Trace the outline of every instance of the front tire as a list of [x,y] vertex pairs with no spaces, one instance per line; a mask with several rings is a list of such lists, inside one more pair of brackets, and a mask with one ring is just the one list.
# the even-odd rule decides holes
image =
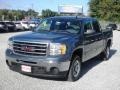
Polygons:
[[76,81],[80,78],[81,72],[81,60],[80,56],[76,55],[75,57],[74,55],[71,65],[68,76],[68,81],[73,81],[71,82]]

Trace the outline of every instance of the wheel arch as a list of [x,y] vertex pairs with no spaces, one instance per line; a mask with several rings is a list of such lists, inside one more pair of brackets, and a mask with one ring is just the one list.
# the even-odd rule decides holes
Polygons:
[[110,38],[107,42],[107,46],[111,47],[112,43],[112,40]]
[[[67,76],[68,81],[73,81],[71,78],[68,78],[72,75],[70,75],[72,63],[74,60],[75,59],[73,59],[75,55],[79,55],[81,59],[80,62],[82,62],[83,49],[82,48],[74,50],[71,56],[71,61],[69,69]],[[75,81],[79,79],[81,77],[78,77],[78,79],[74,80]]]
[[83,53],[83,49],[81,48],[74,50],[71,57],[71,62],[76,54],[77,55],[80,56],[81,60],[82,63]]

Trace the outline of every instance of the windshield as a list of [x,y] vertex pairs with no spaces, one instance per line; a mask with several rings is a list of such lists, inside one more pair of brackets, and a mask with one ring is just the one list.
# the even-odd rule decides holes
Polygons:
[[20,24],[20,22],[15,22],[15,24]]
[[6,22],[6,24],[10,25],[14,25],[14,23],[12,22]]
[[36,31],[49,31],[52,23],[52,20],[48,19],[46,19],[42,21],[36,29]]
[[28,22],[21,22],[24,24],[28,24]]
[[64,32],[75,33],[75,34],[79,32],[81,28],[81,24],[80,21],[76,20],[71,19],[73,20],[65,19],[67,20],[63,19],[65,20],[61,19],[63,20],[59,19],[58,20],[56,19],[45,19],[42,21],[41,22],[38,27],[37,27],[35,31],[39,32],[44,31],[51,31],[60,32]]

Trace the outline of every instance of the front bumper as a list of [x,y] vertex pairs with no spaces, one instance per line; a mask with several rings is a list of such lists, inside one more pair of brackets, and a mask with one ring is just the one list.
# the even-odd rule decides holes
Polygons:
[[[31,56],[27,56],[15,54],[10,50],[8,48],[6,51],[6,60],[7,64],[11,70],[17,71],[18,72],[30,75],[48,77],[65,77],[67,75],[69,68],[70,64],[70,60],[67,59],[69,58],[63,57],[53,57],[55,58],[49,57],[41,57]],[[22,71],[21,66],[23,65],[30,66],[31,68],[31,72],[26,72]]]

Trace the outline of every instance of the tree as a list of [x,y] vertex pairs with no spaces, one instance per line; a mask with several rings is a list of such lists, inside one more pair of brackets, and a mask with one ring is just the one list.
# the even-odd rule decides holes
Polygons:
[[42,10],[42,17],[44,18],[49,17],[58,16],[58,13],[50,10],[51,9],[45,9],[47,10]]
[[30,8],[27,12],[28,16],[34,17],[38,16],[38,12],[35,11],[31,9]]
[[89,4],[90,8],[90,16],[98,18],[104,20],[111,21],[115,21],[120,22],[120,0],[90,0]]
[[0,9],[0,20],[2,20],[3,15],[4,17],[4,19],[7,20],[15,20],[15,16],[16,18],[16,20],[21,20],[25,18],[27,16],[33,17],[37,17],[38,16],[38,12],[35,11],[31,9],[27,10],[29,11],[21,10],[12,10],[4,9]]
[[0,20],[2,20],[3,15],[5,19],[7,15],[8,17],[8,10],[6,9],[0,9],[0,18],[1,16]]

